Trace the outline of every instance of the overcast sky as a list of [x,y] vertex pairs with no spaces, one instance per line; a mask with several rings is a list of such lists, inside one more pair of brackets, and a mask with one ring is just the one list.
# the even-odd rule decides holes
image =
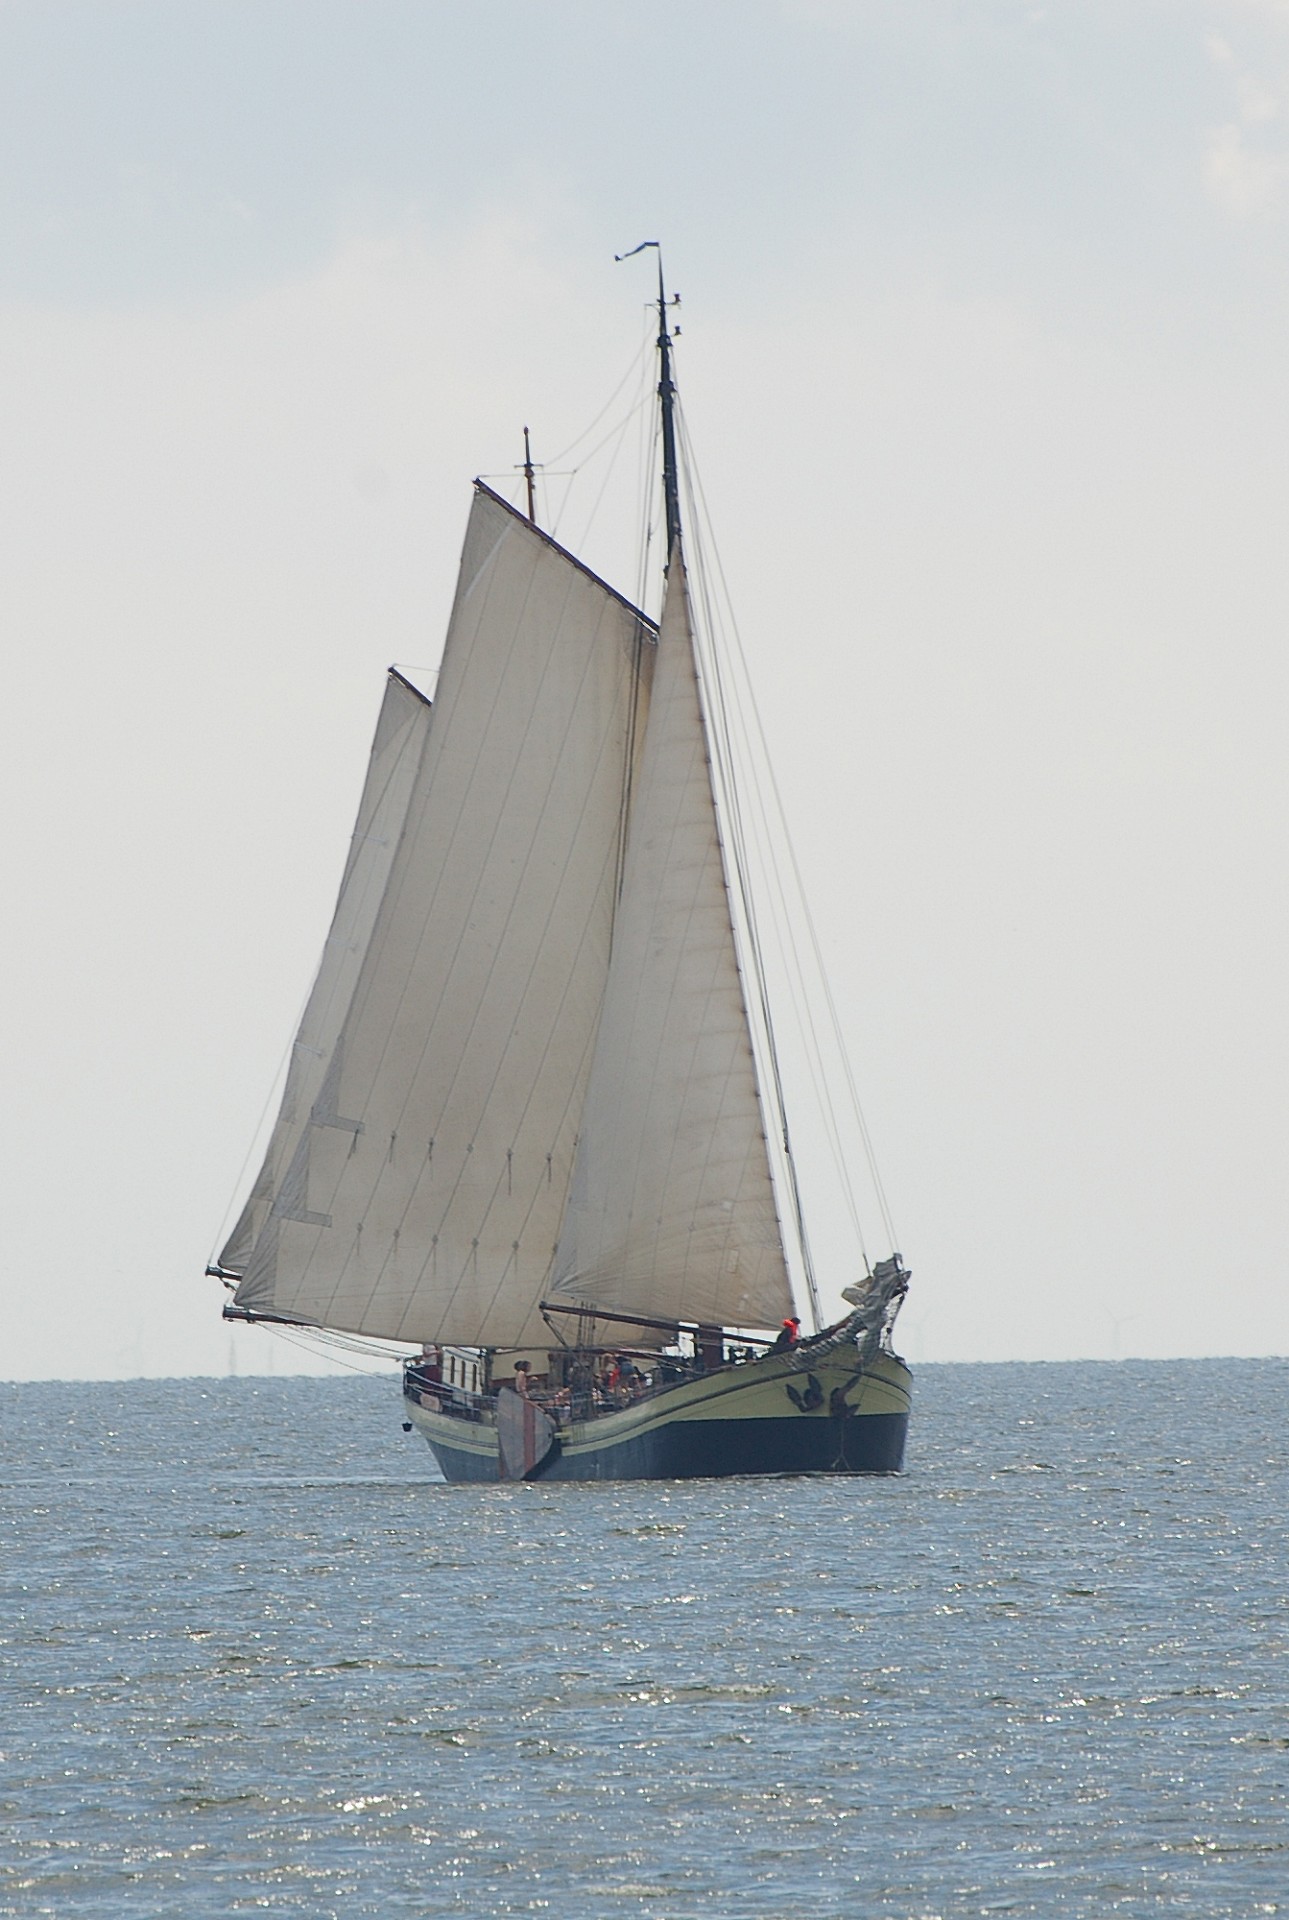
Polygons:
[[[220,1288],[203,1277],[324,936],[386,665],[437,661],[473,475],[512,471],[525,422],[550,461],[601,412],[641,341],[649,267],[612,254],[658,235],[683,298],[680,376],[704,483],[913,1288],[900,1335],[912,1360],[1289,1352],[1287,947],[1289,6],[1281,0],[624,0],[404,0],[4,0],[0,7],[0,610],[4,639],[5,1268],[0,1373],[11,1378],[290,1369],[308,1362],[267,1332],[222,1326]],[[593,514],[600,478],[551,479],[544,509],[593,565],[634,589],[632,480]]]

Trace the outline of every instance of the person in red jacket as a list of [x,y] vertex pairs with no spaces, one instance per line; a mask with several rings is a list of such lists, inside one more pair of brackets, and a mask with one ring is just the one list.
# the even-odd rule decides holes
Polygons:
[[781,1330],[770,1349],[770,1353],[778,1353],[794,1347],[797,1343],[800,1320],[795,1316],[790,1316],[783,1321]]

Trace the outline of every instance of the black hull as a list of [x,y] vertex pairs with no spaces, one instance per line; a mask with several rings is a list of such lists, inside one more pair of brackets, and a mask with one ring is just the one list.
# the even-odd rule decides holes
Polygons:
[[[547,1462],[526,1477],[543,1481],[669,1479],[785,1474],[895,1474],[902,1470],[909,1415],[905,1413],[788,1423],[781,1419],[704,1421],[698,1433],[683,1426],[663,1427],[599,1449],[588,1457],[569,1456],[558,1444]],[[446,1480],[453,1482],[497,1481],[496,1460],[447,1445],[437,1438],[429,1442]]]

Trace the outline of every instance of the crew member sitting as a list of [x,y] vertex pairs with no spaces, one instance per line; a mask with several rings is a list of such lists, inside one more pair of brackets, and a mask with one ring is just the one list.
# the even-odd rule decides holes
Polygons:
[[797,1343],[800,1320],[795,1316],[790,1316],[783,1321],[781,1330],[769,1350],[772,1354],[782,1352],[794,1347]]

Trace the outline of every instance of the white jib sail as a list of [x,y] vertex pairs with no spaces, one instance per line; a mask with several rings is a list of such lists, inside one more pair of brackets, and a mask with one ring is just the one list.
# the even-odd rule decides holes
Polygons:
[[791,1293],[777,1217],[721,853],[683,567],[677,555],[672,565],[655,662],[648,730],[635,789],[609,982],[581,1127],[573,1182],[551,1289],[560,1300],[654,1317],[732,1326],[768,1326],[791,1310]]
[[303,1137],[349,1007],[394,860],[429,727],[431,704],[393,673],[387,681],[349,851],[323,955],[289,1059],[282,1102],[260,1171],[247,1202],[218,1258],[226,1272],[243,1274],[281,1183]]
[[564,1206],[607,973],[630,759],[654,653],[639,615],[483,487],[476,491],[431,721],[392,870],[349,1007],[291,1165],[283,1170],[236,1299],[249,1308],[394,1339],[516,1346],[547,1338],[536,1304],[544,1294]]

